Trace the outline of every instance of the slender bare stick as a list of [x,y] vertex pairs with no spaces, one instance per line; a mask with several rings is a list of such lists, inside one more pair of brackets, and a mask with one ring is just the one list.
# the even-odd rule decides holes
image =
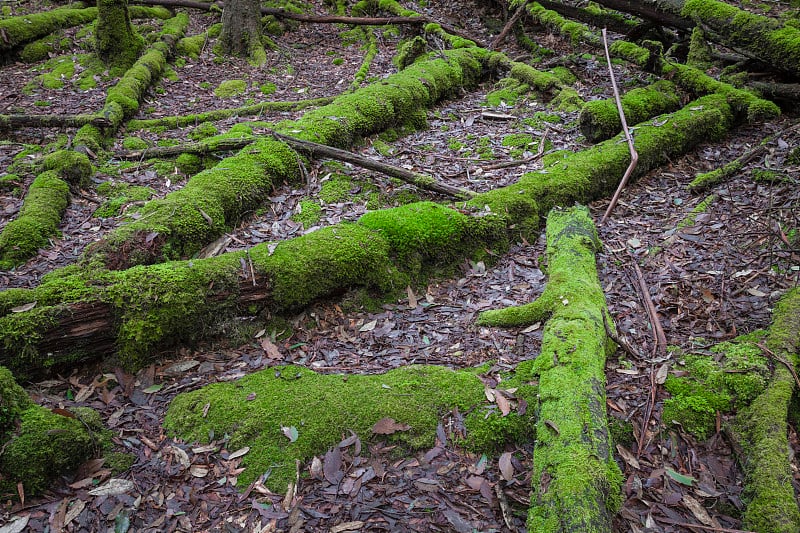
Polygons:
[[638,154],[635,149],[633,140],[630,134],[622,106],[610,58],[606,35],[606,29],[603,27],[602,35],[605,53],[612,84],[613,91],[624,134],[627,141],[631,155],[631,162],[626,170],[618,187],[614,194],[608,207],[601,220],[600,225],[604,224],[606,220],[615,206],[621,193],[638,162]]
[[499,35],[494,39],[489,48],[491,50],[495,50],[498,48],[514,25],[519,19],[525,10],[524,5],[520,5],[520,6],[509,20]]
[[651,298],[649,292],[646,282],[640,269],[634,258],[632,262],[643,301],[649,317],[656,343],[657,352],[660,357],[664,357],[666,354],[667,340],[659,319],[659,317]]

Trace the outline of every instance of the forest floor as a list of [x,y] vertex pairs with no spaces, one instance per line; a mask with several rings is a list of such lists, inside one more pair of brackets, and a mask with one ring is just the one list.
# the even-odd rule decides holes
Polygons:
[[[459,424],[458,412],[443,415],[439,445],[412,457],[396,458],[388,445],[367,435],[342,436],[344,480],[339,484],[301,475],[295,494],[271,494],[260,484],[236,486],[244,451],[228,450],[223,437],[206,447],[166,437],[160,423],[175,394],[290,362],[322,372],[379,373],[411,363],[430,363],[462,368],[493,362],[489,377],[539,353],[542,325],[506,330],[474,326],[474,318],[482,310],[531,301],[544,290],[544,239],[516,244],[493,264],[464,262],[459,276],[408,289],[407,297],[367,311],[356,296],[319,303],[292,318],[289,338],[252,324],[253,338],[234,338],[173,351],[135,375],[101,362],[25,386],[37,402],[54,407],[88,406],[97,409],[114,432],[116,449],[136,455],[134,467],[120,476],[135,484],[129,493],[97,496],[88,493],[112,474],[100,461],[87,462],[73,479],[56,482],[44,496],[2,505],[0,525],[24,518],[31,531],[229,531],[523,531],[529,496],[532,447],[514,449],[513,472],[501,471],[496,457],[476,456],[456,447],[448,436]],[[614,521],[617,531],[698,531],[692,524],[728,531],[740,528],[742,475],[724,430],[702,443],[661,416],[663,372],[681,373],[682,356],[769,325],[773,303],[800,279],[800,252],[787,248],[783,228],[798,227],[799,169],[783,166],[789,150],[800,145],[800,134],[776,138],[765,157],[754,161],[734,177],[702,195],[692,195],[685,186],[699,173],[719,167],[797,119],[790,114],[770,123],[741,127],[719,143],[709,143],[630,184],[600,235],[605,247],[598,257],[600,280],[619,331],[641,356],[635,358],[619,350],[606,367],[609,416],[633,423],[635,441],[617,446],[625,478],[625,504]],[[431,174],[450,184],[480,192],[509,184],[538,162],[497,169],[496,163],[533,156],[534,147],[515,152],[502,140],[512,134],[527,134],[550,149],[580,150],[589,146],[577,128],[577,112],[562,112],[532,97],[489,107],[486,96],[498,87],[488,82],[428,111],[428,127],[391,141],[368,138],[355,150],[363,155]],[[364,55],[355,33],[333,24],[305,24],[276,38],[266,65],[254,68],[241,59],[217,59],[208,43],[198,59],[185,58],[172,79],[161,79],[136,118],[148,119],[239,106],[263,100],[298,100],[337,95],[349,88]],[[277,187],[268,207],[231,233],[226,251],[288,238],[343,220],[355,220],[372,205],[363,190],[376,192],[382,203],[392,205],[413,193],[424,199],[443,200],[350,166],[343,168],[353,181],[346,198],[322,205],[320,219],[303,223],[301,202],[314,197],[330,176],[330,165],[314,161],[305,188]],[[151,187],[159,196],[180,187],[186,177],[177,169],[143,163],[112,172],[114,160],[93,177],[93,186],[74,195],[57,238],[24,266],[0,274],[0,288],[35,286],[45,273],[74,261],[86,247],[120,224],[121,217],[95,218],[94,211],[104,200],[94,188],[107,180]],[[53,67],[52,59],[32,64],[12,62],[0,67],[0,112],[81,113],[100,109],[108,83],[101,78],[96,89],[78,90],[73,85],[81,66],[57,89],[43,88],[40,75]],[[567,66],[578,79],[574,86],[585,100],[613,96],[605,62],[595,49],[577,49],[539,27],[529,27],[528,35],[557,52],[546,63]],[[434,2],[418,11],[465,29],[487,43],[502,27],[502,14],[485,8]],[[30,145],[46,145],[75,130],[25,129],[1,134],[0,173]],[[632,264],[638,263],[672,349],[666,358],[654,358],[654,342]],[[378,49],[365,84],[396,71],[391,61],[401,35],[375,27]],[[121,132],[111,151],[122,151],[124,138],[135,135],[152,144],[167,138],[188,141],[195,127]],[[0,190],[0,228],[16,215],[32,176],[22,175],[17,188]],[[272,122],[300,117],[300,110],[226,119],[213,124],[221,133],[240,122],[256,121],[255,134]],[[626,89],[648,83],[648,75],[622,63],[613,66],[618,83]],[[77,28],[63,32],[71,44],[52,56],[76,57],[88,48],[87,37]],[[227,98],[215,97],[214,88],[231,79],[247,80],[245,93]],[[778,168],[787,181],[761,184],[751,179],[753,169]],[[218,20],[218,15],[189,11],[194,35]],[[716,198],[689,226],[678,225],[710,193]],[[510,36],[500,49],[513,58],[529,55]],[[13,14],[42,9],[42,4],[12,3]],[[598,223],[608,203],[606,199],[589,206]],[[800,452],[796,427],[789,428],[794,455]],[[687,487],[675,473],[693,477],[697,483]],[[266,97],[260,87],[274,83],[274,92]],[[800,491],[800,472],[795,461],[795,487]]]

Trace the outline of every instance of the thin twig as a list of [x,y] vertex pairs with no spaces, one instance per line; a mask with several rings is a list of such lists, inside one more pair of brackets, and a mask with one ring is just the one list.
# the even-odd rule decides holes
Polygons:
[[496,50],[506,37],[509,32],[519,19],[523,15],[525,11],[525,4],[521,4],[517,9],[514,14],[497,37],[493,41],[488,49],[493,51]]
[[641,355],[637,353],[633,347],[624,339],[612,331],[610,327],[605,313],[602,313],[603,322],[606,334],[608,337],[627,353],[631,356],[637,359],[644,359]]
[[757,345],[766,354],[782,364],[786,367],[793,377],[799,390],[800,388],[800,378],[791,364],[791,363],[773,352],[762,343],[757,343]]
[[648,287],[641,271],[634,257],[632,262],[641,294],[653,331],[656,342],[656,349],[659,357],[664,357],[666,354],[667,340],[659,319],[657,311],[650,296]]
[[630,133],[622,106],[612,67],[606,36],[606,29],[603,27],[602,35],[605,53],[612,84],[613,91],[624,134],[628,144],[631,156],[631,161],[623,176],[617,189],[614,194],[608,207],[601,220],[600,225],[604,224],[617,202],[622,190],[625,186],[630,176],[637,165],[638,161],[638,154],[634,146],[634,143]]

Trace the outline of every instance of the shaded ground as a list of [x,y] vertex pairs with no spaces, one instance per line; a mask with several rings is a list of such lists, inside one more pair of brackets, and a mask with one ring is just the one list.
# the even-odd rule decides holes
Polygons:
[[[410,363],[434,363],[466,368],[493,360],[487,379],[538,353],[541,330],[536,325],[519,331],[478,328],[472,323],[479,310],[529,301],[543,291],[543,240],[517,244],[494,265],[464,263],[459,276],[412,288],[407,298],[366,312],[358,295],[316,305],[291,320],[291,336],[283,339],[253,322],[253,335],[164,354],[164,359],[132,376],[110,366],[83,367],[73,374],[26,386],[36,400],[50,407],[84,405],[97,408],[114,431],[117,448],[137,455],[136,464],[122,476],[135,484],[127,494],[104,496],[89,493],[112,475],[105,465],[89,462],[75,478],[56,485],[44,497],[4,506],[0,522],[27,515],[31,530],[102,531],[127,524],[137,531],[522,531],[530,483],[530,449],[515,449],[510,470],[495,457],[475,457],[451,444],[463,429],[460,413],[443,413],[438,445],[413,457],[396,457],[385,444],[366,435],[342,435],[340,467],[347,474],[341,483],[331,484],[310,465],[297,465],[304,475],[292,495],[270,494],[259,482],[242,492],[236,483],[242,451],[226,449],[221,435],[212,446],[197,447],[165,437],[160,425],[169,400],[180,392],[291,361],[324,372],[381,372]],[[606,248],[599,258],[601,281],[617,326],[642,358],[633,358],[620,351],[608,364],[608,405],[611,416],[632,422],[636,438],[618,457],[625,470],[627,500],[615,523],[619,531],[691,531],[689,524],[737,529],[742,479],[724,433],[700,444],[659,416],[664,394],[654,375],[665,364],[679,373],[681,355],[768,325],[772,304],[800,277],[800,253],[782,242],[781,228],[798,227],[798,168],[782,167],[787,183],[759,184],[751,180],[752,168],[779,167],[800,136],[776,140],[768,155],[711,192],[719,197],[693,226],[675,228],[704,197],[690,195],[684,187],[698,173],[725,163],[793,120],[789,116],[773,123],[740,129],[722,143],[706,145],[631,185],[601,233]],[[481,191],[511,183],[535,162],[500,170],[491,167],[512,157],[501,139],[514,132],[553,142],[553,148],[577,150],[587,146],[576,128],[576,113],[558,112],[530,98],[496,107],[513,118],[501,120],[484,117],[486,93],[496,88],[488,84],[428,112],[428,128],[386,144],[368,138],[357,152],[430,173],[454,185]],[[217,64],[209,48],[177,70],[178,81],[161,80],[138,118],[152,118],[242,105],[259,99],[292,100],[337,95],[350,85],[363,57],[359,42],[345,46],[339,26],[314,24],[280,36],[266,66],[256,69],[237,59]],[[249,223],[230,233],[229,250],[289,237],[365,213],[369,199],[357,194],[374,182],[386,202],[396,202],[409,187],[349,168],[354,186],[347,198],[323,206],[321,219],[308,227],[293,220],[301,200],[319,190],[331,170],[316,164],[304,189],[276,188],[270,205]],[[0,273],[0,288],[34,286],[43,274],[76,258],[86,246],[117,225],[118,219],[91,216],[100,200],[91,188],[74,197],[54,245],[15,271]],[[34,78],[36,65],[15,63],[0,68],[0,112],[36,111],[36,102],[52,102],[46,112],[83,112],[101,107],[103,85],[90,91],[37,89],[28,96],[21,89]],[[603,63],[593,56],[568,56],[572,49],[539,28],[531,36],[563,53],[584,99],[611,95]],[[631,265],[637,260],[660,314],[669,343],[679,347],[667,360],[652,360],[653,340]],[[141,164],[114,175],[97,173],[97,182],[109,179],[150,186],[161,195],[180,186],[186,176]],[[431,14],[468,29],[487,42],[499,29],[498,15],[453,6],[428,8]],[[27,129],[13,133],[0,146],[0,165],[4,167],[29,144],[43,144],[55,140],[60,131]],[[390,61],[399,36],[378,30],[379,52],[366,80],[381,79],[394,69]],[[212,91],[223,80],[247,79],[247,93],[224,101]],[[1,226],[14,217],[22,202],[19,194],[0,192]],[[221,132],[240,121],[293,119],[303,112],[283,112],[216,122]],[[186,140],[193,127],[135,134],[149,141],[167,138]],[[617,78],[628,87],[644,80],[644,75],[617,64]],[[194,32],[207,27],[216,17],[192,13]],[[679,483],[668,471],[693,476],[700,484],[691,488]],[[511,40],[503,48],[511,57],[524,54]],[[275,83],[276,93],[264,97],[259,88],[263,83]],[[591,207],[598,221],[607,203],[599,202]],[[790,441],[798,452],[796,428],[791,428]],[[24,191],[32,176],[20,176]]]

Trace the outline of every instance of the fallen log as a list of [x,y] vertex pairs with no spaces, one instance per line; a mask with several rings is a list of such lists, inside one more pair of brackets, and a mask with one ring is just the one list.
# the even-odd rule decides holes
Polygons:
[[16,114],[12,115],[0,115],[0,131],[5,131],[20,127],[79,127],[89,124],[99,128],[104,128],[108,127],[112,124],[107,118],[100,116],[91,114],[71,115],[41,115]]
[[[400,179],[419,188],[441,194],[451,198],[462,199],[467,199],[473,196],[473,192],[436,181],[433,177],[408,170],[404,168],[374,160],[348,151],[309,141],[302,140],[275,132],[267,132],[275,138],[286,143],[296,150],[307,153],[316,158],[326,158],[349,163],[393,177]],[[240,149],[251,144],[258,139],[254,138],[223,138],[210,141],[204,141],[167,147],[153,147],[142,150],[126,152],[117,155],[122,159],[140,159],[156,157],[175,156],[183,153],[204,154],[213,152]]]
[[786,450],[790,450],[787,432],[789,409],[795,387],[795,377],[792,369],[797,365],[800,345],[800,290],[795,288],[785,295],[776,307],[764,350],[774,358],[778,359],[784,364],[776,364],[772,377],[764,391],[736,416],[734,434],[745,453],[744,460],[745,478],[743,500],[746,504],[743,520],[744,527],[758,532],[794,533],[800,530],[800,513],[794,490],[792,465]]
[[533,371],[539,382],[538,410],[531,503],[528,519],[529,532],[612,532],[611,518],[621,504],[621,472],[613,457],[605,409],[605,358],[614,349],[606,334],[603,317],[608,313],[595,266],[595,252],[602,247],[586,207],[577,207],[565,210],[553,209],[548,216],[546,225],[547,245],[548,282],[544,293],[530,304],[483,312],[477,321],[481,325],[521,325],[546,319],[541,352],[535,359]]

